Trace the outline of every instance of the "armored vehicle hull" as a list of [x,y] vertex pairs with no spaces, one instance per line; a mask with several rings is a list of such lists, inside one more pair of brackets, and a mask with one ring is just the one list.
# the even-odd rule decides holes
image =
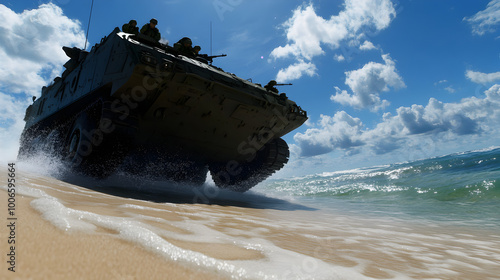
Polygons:
[[283,94],[280,95],[209,64],[202,59],[186,57],[175,52],[171,47],[152,42],[143,37],[119,32],[116,28],[110,35],[104,38],[88,52],[75,48],[63,48],[70,59],[65,65],[66,71],[49,86],[42,89],[41,97],[28,107],[25,118],[26,125],[21,137],[19,159],[27,158],[39,150],[47,151],[70,163],[73,170],[94,177],[107,177],[118,169],[155,178],[202,184],[209,170],[217,186],[238,191],[246,191],[284,166],[288,160],[289,153],[287,143],[280,138],[304,123],[307,118],[306,113]]

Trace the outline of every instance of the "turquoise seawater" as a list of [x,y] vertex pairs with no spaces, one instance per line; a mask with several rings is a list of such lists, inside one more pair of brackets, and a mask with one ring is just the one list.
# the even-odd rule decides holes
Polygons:
[[370,168],[320,174],[290,179],[269,181],[257,187],[256,191],[266,193],[276,197],[287,197],[312,207],[361,213],[364,215],[395,216],[405,219],[449,221],[466,225],[477,226],[500,227],[500,165],[500,148],[460,153],[417,161]]

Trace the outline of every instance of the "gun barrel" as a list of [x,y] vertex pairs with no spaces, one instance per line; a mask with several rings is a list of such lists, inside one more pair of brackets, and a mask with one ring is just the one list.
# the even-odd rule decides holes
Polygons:
[[224,57],[228,55],[226,54],[220,54],[222,55],[218,55],[208,56],[209,59],[214,58],[220,57]]
[[276,86],[280,86],[289,85],[294,85],[291,83],[285,83],[287,84],[281,83],[283,84],[276,84]]

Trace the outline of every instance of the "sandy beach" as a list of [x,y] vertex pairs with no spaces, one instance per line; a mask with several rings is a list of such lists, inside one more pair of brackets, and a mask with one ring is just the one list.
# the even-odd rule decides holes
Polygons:
[[[41,214],[37,212],[29,205],[33,198],[18,196],[17,203],[18,218],[16,232],[16,264],[14,273],[8,270],[6,263],[2,261],[2,268],[0,274],[0,279],[227,279],[207,270],[197,270],[163,258],[135,244],[118,239],[108,234],[69,232],[60,230],[49,222],[41,218]],[[2,240],[5,240],[6,231],[2,229]],[[2,211],[2,221],[6,221],[5,211]],[[5,198],[6,194],[3,190],[0,197]],[[7,250],[4,242],[2,253]]]
[[[488,231],[414,224],[410,225],[398,220],[387,220],[349,216],[344,213],[327,213],[291,202],[263,197],[255,194],[233,197],[229,194],[219,193],[220,199],[207,204],[198,204],[191,198],[168,192],[141,193],[136,190],[120,191],[113,187],[97,191],[87,186],[94,182],[78,179],[80,186],[45,176],[19,172],[17,176],[16,217],[16,272],[9,271],[5,260],[9,249],[6,242],[9,232],[5,225],[0,232],[4,244],[0,247],[3,258],[0,275],[4,279],[266,279],[494,279],[500,270],[500,237]],[[0,192],[1,207],[6,209],[7,193],[5,187]],[[0,219],[7,224],[7,211],[3,208]],[[7,181],[6,175],[2,173],[0,180]]]

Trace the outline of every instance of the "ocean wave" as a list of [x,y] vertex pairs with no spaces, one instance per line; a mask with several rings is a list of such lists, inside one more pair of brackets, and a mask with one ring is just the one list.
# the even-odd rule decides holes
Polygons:
[[500,227],[500,216],[497,207],[500,202],[500,149],[489,149],[485,150],[450,155],[407,163],[364,169],[349,170],[345,172],[333,172],[329,174],[322,173],[306,177],[268,182],[256,190],[279,197],[286,196],[309,202],[320,208],[334,208],[338,205],[342,205],[343,209],[390,216],[399,213],[433,219],[441,219],[467,222],[481,225],[490,224]]
[[286,192],[295,195],[325,195],[340,196],[379,193],[392,193],[397,192],[403,195],[425,194],[429,197],[438,197],[443,194],[449,197],[468,197],[472,196],[497,197],[500,178],[500,149],[485,149],[485,150],[449,155],[438,158],[432,158],[408,163],[368,168],[317,174],[298,178],[275,180],[267,184],[268,188]]

